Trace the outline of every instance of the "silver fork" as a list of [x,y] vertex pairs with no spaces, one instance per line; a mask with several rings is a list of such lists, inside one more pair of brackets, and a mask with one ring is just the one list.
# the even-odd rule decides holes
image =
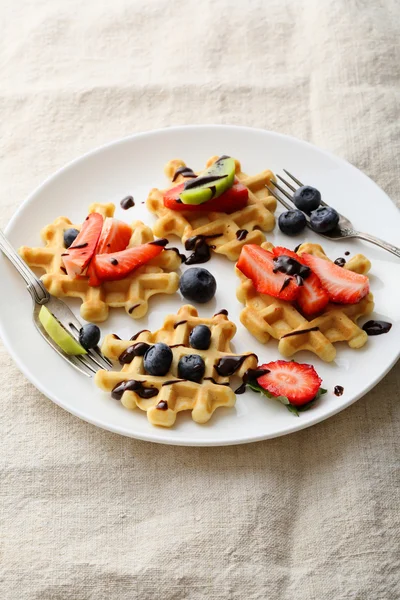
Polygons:
[[49,294],[44,285],[36,276],[11,245],[11,244],[0,229],[0,248],[23,278],[32,297],[33,301],[33,320],[36,327],[40,333],[55,351],[71,365],[86,376],[91,377],[100,369],[110,370],[112,363],[106,358],[102,354],[98,348],[92,349],[85,355],[74,356],[66,354],[53,340],[47,333],[42,326],[39,320],[39,312],[42,306],[46,304],[46,307],[66,330],[73,336],[76,341],[79,341],[79,332],[82,325],[65,303]]
[[[400,249],[394,245],[369,234],[361,232],[356,230],[350,220],[339,213],[339,222],[337,227],[333,231],[322,234],[318,233],[323,237],[329,239],[336,240],[354,238],[358,238],[374,244],[390,252],[400,259]],[[293,197],[278,183],[271,180],[271,184],[281,192],[293,205],[288,202],[267,185],[266,186],[270,192],[283,206],[289,210],[296,208],[293,202]],[[296,189],[292,184],[279,175],[276,177],[294,193]],[[300,187],[305,185],[285,169],[283,169],[287,176],[295,182]],[[312,229],[309,217],[306,213],[302,213],[305,214],[308,228]],[[329,206],[321,200],[321,206]]]

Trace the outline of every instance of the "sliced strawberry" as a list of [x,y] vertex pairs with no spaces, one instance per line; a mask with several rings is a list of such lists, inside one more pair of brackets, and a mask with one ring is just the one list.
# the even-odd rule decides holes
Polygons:
[[303,262],[312,269],[312,270],[319,278],[323,287],[327,292],[331,301],[343,304],[353,304],[358,302],[369,293],[369,280],[365,275],[359,274],[338,266],[332,262],[322,258],[307,253],[302,255]]
[[[311,316],[319,313],[325,308],[329,301],[328,293],[324,290],[320,281],[316,274],[312,272],[305,278],[303,278],[303,285],[299,286],[299,289],[296,301],[298,306],[303,314],[307,316]],[[274,256],[288,256],[296,260],[301,264],[305,264],[301,256],[298,255],[293,251],[283,247],[274,247],[272,253],[273,251]]]
[[248,244],[243,247],[236,267],[247,277],[252,280],[255,287],[258,292],[289,301],[293,301],[297,296],[299,288],[294,278],[278,271],[274,273],[274,257],[272,253],[254,244]]
[[160,254],[164,249],[162,246],[148,243],[117,252],[106,254],[98,254],[93,257],[92,263],[96,276],[100,282],[119,280],[125,277],[137,268],[145,264],[150,260]]
[[[107,217],[104,222],[99,240],[95,250],[96,254],[111,253],[126,249],[132,234],[132,229],[128,224],[113,218]],[[96,286],[100,285],[100,281],[97,277],[91,261],[88,268],[87,273],[89,277],[89,286]]]
[[74,277],[81,274],[86,268],[93,255],[100,236],[103,224],[103,216],[98,213],[90,213],[82,225],[81,230],[73,243],[65,252],[62,257],[64,265],[69,276]]
[[174,211],[207,212],[224,212],[228,214],[235,212],[245,207],[248,201],[248,189],[236,180],[234,185],[217,198],[214,198],[200,205],[191,205],[178,202],[178,197],[184,187],[184,183],[178,185],[170,189],[165,192],[163,200],[166,207]]
[[268,369],[269,373],[263,375],[257,379],[258,384],[268,392],[274,396],[285,396],[293,406],[301,406],[311,401],[317,394],[322,381],[312,365],[299,363],[292,361],[280,360],[261,365],[260,369]]

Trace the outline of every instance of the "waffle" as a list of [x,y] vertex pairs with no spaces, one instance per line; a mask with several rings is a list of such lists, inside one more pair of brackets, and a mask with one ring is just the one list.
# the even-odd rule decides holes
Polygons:
[[[143,266],[135,270],[132,274],[121,280],[105,282],[100,287],[89,287],[87,278],[72,278],[63,270],[62,255],[65,250],[63,235],[64,230],[73,226],[80,230],[80,226],[73,225],[67,217],[60,217],[41,231],[41,237],[45,243],[44,247],[33,248],[24,246],[19,249],[20,254],[30,267],[35,267],[46,271],[41,279],[50,293],[57,297],[78,297],[83,301],[80,310],[81,315],[86,321],[101,322],[107,319],[110,307],[123,307],[132,318],[140,318],[146,314],[150,297],[156,294],[172,294],[177,291],[179,284],[179,276],[174,271],[180,267],[181,259],[175,250],[166,250]],[[139,221],[132,223],[132,235],[129,243],[130,247],[153,241],[154,237],[151,229]],[[115,208],[114,204],[99,204],[95,203],[89,206],[89,212],[97,212],[106,217],[113,217]]]
[[[103,354],[113,360],[118,360],[119,356],[133,343],[144,342],[150,344],[162,341],[171,347],[173,354],[173,361],[169,372],[163,377],[152,376],[145,373],[143,366],[143,357],[135,356],[130,364],[125,364],[121,371],[99,371],[95,377],[95,383],[104,391],[112,391],[115,386],[123,382],[132,380],[145,383],[145,387],[158,389],[158,394],[151,398],[143,398],[134,391],[126,391],[122,394],[121,401],[126,408],[133,409],[137,407],[146,412],[149,422],[154,425],[170,427],[174,424],[178,412],[190,410],[194,421],[198,423],[206,423],[218,407],[232,407],[235,403],[235,394],[229,386],[229,377],[221,377],[214,368],[220,359],[226,356],[235,357],[246,357],[234,374],[242,377],[247,369],[257,367],[258,358],[253,354],[238,355],[231,351],[230,342],[236,332],[236,325],[229,320],[225,314],[217,314],[211,318],[199,318],[197,311],[193,306],[185,305],[174,315],[168,315],[165,319],[163,327],[153,333],[144,330],[128,341],[118,339],[114,334],[106,336],[102,346]],[[206,366],[204,378],[200,384],[184,380],[178,380],[177,367],[179,360],[185,354],[198,354],[202,356]],[[190,347],[188,342],[190,331],[198,324],[205,324],[212,330],[211,343],[208,350],[196,350]]]
[[[296,308],[287,302],[256,291],[251,280],[246,277],[237,269],[235,270],[241,281],[237,294],[238,300],[245,305],[240,316],[241,321],[248,331],[262,343],[267,343],[271,336],[279,341],[278,348],[280,353],[285,357],[290,357],[302,350],[311,351],[324,361],[331,362],[336,358],[336,350],[333,343],[346,341],[350,347],[356,349],[362,347],[367,341],[367,333],[357,326],[357,321],[360,317],[370,314],[374,307],[373,297],[370,293],[358,303],[353,305],[345,305],[329,304],[321,315],[309,321],[298,312]],[[370,261],[363,255],[357,254],[348,261],[343,267],[358,273],[366,274],[371,266]],[[298,254],[309,253],[329,260],[319,244],[305,243],[298,250]],[[298,334],[294,332],[311,329],[316,326],[318,330]],[[261,246],[268,251],[274,247],[269,243],[265,243]]]
[[[248,188],[249,196],[248,204],[245,208],[231,214],[212,212],[207,214],[199,212],[180,212],[171,210],[165,207],[163,201],[163,191],[156,188],[151,190],[146,204],[149,210],[158,217],[153,229],[156,236],[167,237],[172,234],[176,235],[185,243],[188,238],[199,235],[204,236],[220,235],[212,240],[212,248],[216,253],[224,255],[234,262],[238,259],[242,246],[247,243],[259,245],[266,240],[263,233],[273,230],[275,223],[274,212],[276,208],[276,199],[269,194],[265,184],[276,177],[268,169],[254,176],[249,176],[242,172],[240,162],[236,160],[236,178]],[[178,168],[186,166],[182,160],[170,160],[165,167],[165,174],[172,181]],[[187,180],[180,173],[173,183],[173,187]],[[236,233],[243,229],[249,232],[244,239],[238,240]],[[219,157],[214,156],[207,161],[207,167],[213,164]]]

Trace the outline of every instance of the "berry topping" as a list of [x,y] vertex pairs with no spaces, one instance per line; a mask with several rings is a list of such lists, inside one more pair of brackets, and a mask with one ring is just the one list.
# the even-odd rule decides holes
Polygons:
[[293,201],[296,206],[299,210],[303,211],[308,214],[315,210],[319,207],[321,200],[321,195],[319,191],[315,188],[310,186],[301,186],[294,192],[293,197]]
[[191,301],[199,303],[206,303],[214,297],[217,285],[214,276],[207,270],[203,268],[195,267],[186,270],[180,278],[180,291],[185,298]]
[[170,368],[173,358],[173,354],[169,346],[163,343],[156,343],[145,352],[143,364],[145,371],[149,374],[155,376],[163,376],[167,374]]
[[227,190],[217,198],[213,198],[202,204],[197,205],[185,204],[179,199],[179,194],[183,191],[185,184],[183,183],[171,188],[165,192],[163,200],[166,208],[176,211],[216,212],[222,212],[230,214],[243,208],[247,205],[248,199],[248,189],[239,182],[235,182],[233,186]]
[[260,369],[267,369],[269,372],[257,379],[258,385],[274,397],[284,397],[294,406],[298,407],[304,405],[314,399],[317,395],[322,381],[312,365],[299,363],[292,361],[279,360],[262,365]]
[[211,330],[205,325],[196,325],[192,330],[189,336],[189,343],[191,347],[197,349],[202,350],[206,350],[209,348],[211,340]]
[[79,333],[79,341],[82,346],[87,350],[88,350],[97,346],[99,342],[101,333],[99,327],[91,323],[89,323],[84,325],[81,329]]
[[[120,251],[127,248],[132,232],[131,228],[128,224],[113,218],[107,217],[104,222],[99,240],[96,249],[96,254],[108,254]],[[102,282],[97,278],[92,260],[88,268],[89,284],[91,286],[98,286]]]
[[309,254],[303,254],[301,258],[312,270],[318,277],[322,286],[328,294],[331,301],[343,304],[353,304],[358,302],[369,293],[369,279],[364,275],[356,273],[341,267],[328,260]]
[[289,210],[284,212],[279,216],[278,220],[278,224],[281,231],[285,234],[290,236],[295,235],[302,231],[306,225],[306,218],[304,214],[299,210]]
[[78,229],[73,228],[69,228],[64,231],[64,244],[66,248],[69,248],[74,242],[79,233]]
[[294,277],[275,270],[274,254],[256,245],[248,244],[243,247],[236,267],[247,277],[252,280],[255,287],[258,292],[289,301],[293,301],[297,296],[299,287]]
[[[311,271],[309,267],[305,266],[301,256],[290,250],[283,247],[274,247],[273,252],[274,256],[281,258],[288,258],[301,264],[303,269],[307,269],[308,273],[297,268],[297,273],[302,279],[296,300],[298,306],[302,313],[307,316],[314,315],[321,312],[328,303],[329,297],[326,291],[324,290],[320,281],[316,274]],[[290,264],[288,269],[293,269]],[[287,273],[292,274],[288,270],[286,270]],[[277,259],[274,263],[277,264]]]
[[95,251],[99,239],[103,224],[103,216],[97,213],[91,213],[85,220],[79,233],[74,242],[63,255],[63,262],[69,276],[74,277],[81,274],[87,267]]
[[[96,282],[110,281],[119,280],[124,278],[133,271],[139,267],[147,263],[153,258],[157,257],[163,250],[164,247],[147,243],[110,254],[98,254],[94,256],[91,265],[94,271]],[[94,275],[89,282],[93,281]]]
[[331,207],[321,207],[311,213],[310,219],[310,223],[311,227],[315,232],[320,233],[326,233],[333,230],[338,225],[339,219],[339,215],[335,209]]
[[185,355],[180,358],[178,365],[178,378],[184,379],[195,382],[200,382],[204,375],[205,371],[205,365],[204,361],[201,356],[194,354],[192,355]]

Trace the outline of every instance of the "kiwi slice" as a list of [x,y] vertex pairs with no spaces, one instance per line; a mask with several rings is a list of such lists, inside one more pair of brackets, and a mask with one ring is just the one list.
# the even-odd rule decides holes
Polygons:
[[66,354],[73,355],[79,355],[87,353],[85,349],[74,339],[45,306],[42,306],[39,313],[38,317],[43,327],[47,333],[53,340]]
[[179,196],[180,200],[185,204],[196,205],[202,204],[213,198],[218,197],[233,185],[235,174],[235,162],[233,158],[226,156],[222,156],[199,176],[186,182],[184,189]]

